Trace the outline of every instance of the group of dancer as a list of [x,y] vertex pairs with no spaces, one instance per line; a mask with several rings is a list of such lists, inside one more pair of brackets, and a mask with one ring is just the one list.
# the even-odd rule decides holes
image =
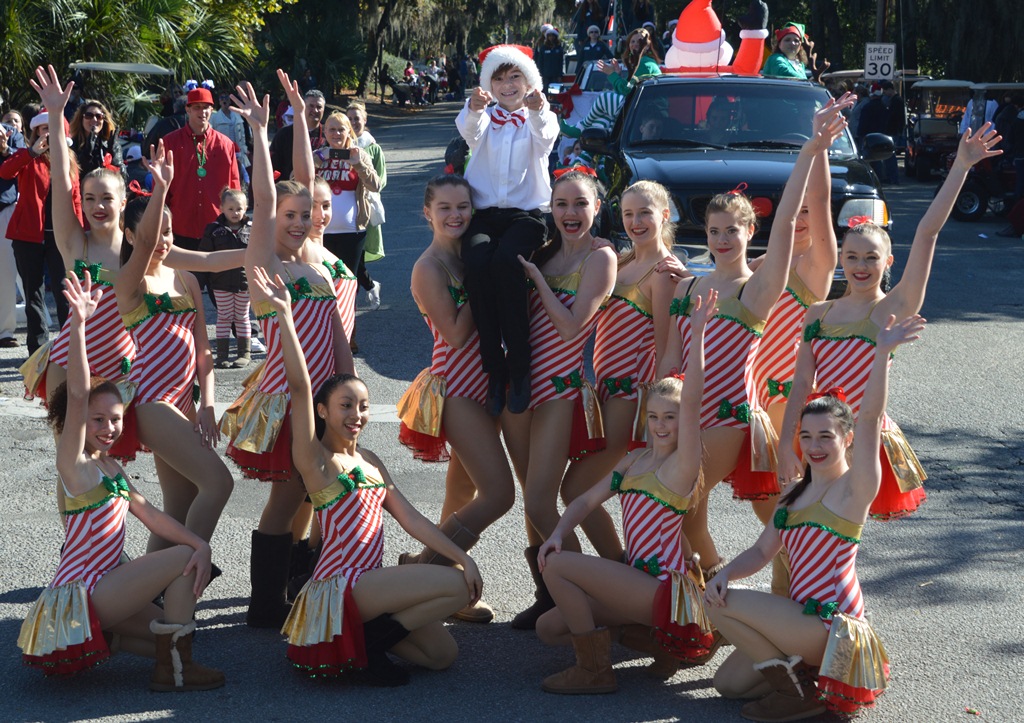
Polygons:
[[[989,127],[963,135],[955,163],[918,228],[901,281],[885,291],[893,254],[886,230],[866,220],[851,227],[838,247],[848,293],[826,303],[837,253],[828,196],[828,148],[844,130],[848,95],[820,109],[780,202],[765,257],[748,264],[746,251],[757,224],[751,203],[738,191],[715,196],[705,219],[714,271],[695,280],[674,255],[670,196],[658,183],[639,181],[621,195],[622,222],[632,246],[624,255],[591,234],[602,193],[595,177],[575,170],[550,181],[537,168],[558,135],[531,60],[499,47],[481,65],[481,90],[468,100],[457,124],[474,152],[465,176],[443,175],[427,183],[423,211],[433,238],[412,270],[412,295],[434,337],[432,360],[400,402],[400,439],[424,460],[449,462],[439,527],[426,520],[398,491],[381,460],[358,443],[368,419],[369,395],[349,352],[355,275],[321,245],[331,210],[330,187],[316,177],[298,85],[278,74],[295,111],[294,178],[274,183],[267,134],[270,103],[248,84],[237,87],[233,107],[254,129],[252,229],[247,250],[204,254],[174,249],[165,196],[175,168],[161,147],[152,149],[153,196],[127,204],[119,179],[98,169],[81,186],[88,232],[71,210],[67,150],[54,127],[54,227],[69,271],[65,291],[72,313],[45,360],[26,365],[28,387],[49,400],[66,537],[57,574],[27,616],[19,640],[26,662],[50,673],[71,673],[100,661],[119,648],[158,657],[151,688],[194,691],[223,685],[224,676],[191,660],[195,602],[214,573],[209,541],[232,487],[232,475],[213,449],[221,433],[229,438],[228,455],[248,478],[272,480],[269,499],[252,538],[249,626],[281,628],[293,666],[312,677],[358,671],[374,685],[400,685],[410,674],[387,654],[434,670],[450,666],[459,651],[442,620],[490,621],[479,572],[468,551],[514,504],[516,479],[524,491],[529,564],[537,600],[511,622],[551,645],[573,645],[577,664],[541,683],[551,693],[603,693],[617,689],[609,648],[616,641],[654,659],[649,674],[668,679],[682,665],[704,665],[725,642],[736,647],[714,676],[721,695],[750,699],[742,714],[753,720],[788,720],[869,706],[887,684],[887,653],[866,620],[854,564],[865,520],[910,515],[923,500],[924,471],[885,408],[891,352],[921,333],[920,309],[939,231],[972,164],[993,155],[999,138]],[[212,417],[213,365],[195,279],[177,267],[205,271],[244,266],[269,353],[219,423]],[[751,500],[765,530],[749,549],[726,563],[708,532],[708,493],[720,481],[730,481],[735,498]],[[165,513],[145,503],[117,462],[147,448],[155,454]],[[382,510],[386,510],[425,548],[383,568]],[[122,558],[126,512],[137,515],[154,533],[146,556]],[[70,94],[52,69],[39,69],[33,84],[51,113],[60,113]],[[774,561],[773,594],[729,587]],[[311,560],[300,591],[286,592],[301,542]],[[603,503],[615,494],[621,499],[624,546]],[[599,556],[582,555],[575,527],[581,526]],[[587,380],[585,349],[593,337],[595,381]],[[549,210],[556,230],[546,242],[542,214]]]

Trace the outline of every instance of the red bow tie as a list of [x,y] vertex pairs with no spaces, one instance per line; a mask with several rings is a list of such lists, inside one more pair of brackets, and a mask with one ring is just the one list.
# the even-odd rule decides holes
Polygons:
[[510,122],[517,128],[523,125],[526,120],[525,111],[519,111],[509,112],[496,105],[492,111],[492,121],[496,126],[500,127]]

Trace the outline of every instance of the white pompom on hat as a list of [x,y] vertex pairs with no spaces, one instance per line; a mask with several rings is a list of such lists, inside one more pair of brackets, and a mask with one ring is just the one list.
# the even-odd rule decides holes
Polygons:
[[532,57],[533,53],[532,49],[524,46],[504,44],[493,46],[485,50],[479,55],[480,67],[480,87],[487,92],[493,92],[491,88],[491,80],[494,73],[500,66],[510,64],[520,69],[524,75],[529,88],[541,90],[543,86],[540,73]]

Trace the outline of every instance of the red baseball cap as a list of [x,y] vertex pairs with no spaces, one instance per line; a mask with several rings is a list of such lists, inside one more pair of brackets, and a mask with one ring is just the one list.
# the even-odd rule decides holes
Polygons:
[[208,89],[200,87],[189,91],[187,97],[186,106],[194,104],[207,104],[213,107],[214,103],[212,93]]

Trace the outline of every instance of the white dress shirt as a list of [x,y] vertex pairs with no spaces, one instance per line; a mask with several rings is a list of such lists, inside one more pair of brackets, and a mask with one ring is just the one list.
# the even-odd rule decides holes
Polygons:
[[557,118],[545,104],[541,111],[532,111],[524,107],[515,113],[525,116],[525,122],[519,124],[510,121],[500,126],[493,121],[495,106],[479,111],[470,111],[468,101],[455,121],[458,129],[472,153],[464,174],[471,187],[474,207],[478,209],[491,208],[515,208],[527,211],[538,209],[546,213],[550,208],[551,188],[548,171],[548,157],[559,134]]

